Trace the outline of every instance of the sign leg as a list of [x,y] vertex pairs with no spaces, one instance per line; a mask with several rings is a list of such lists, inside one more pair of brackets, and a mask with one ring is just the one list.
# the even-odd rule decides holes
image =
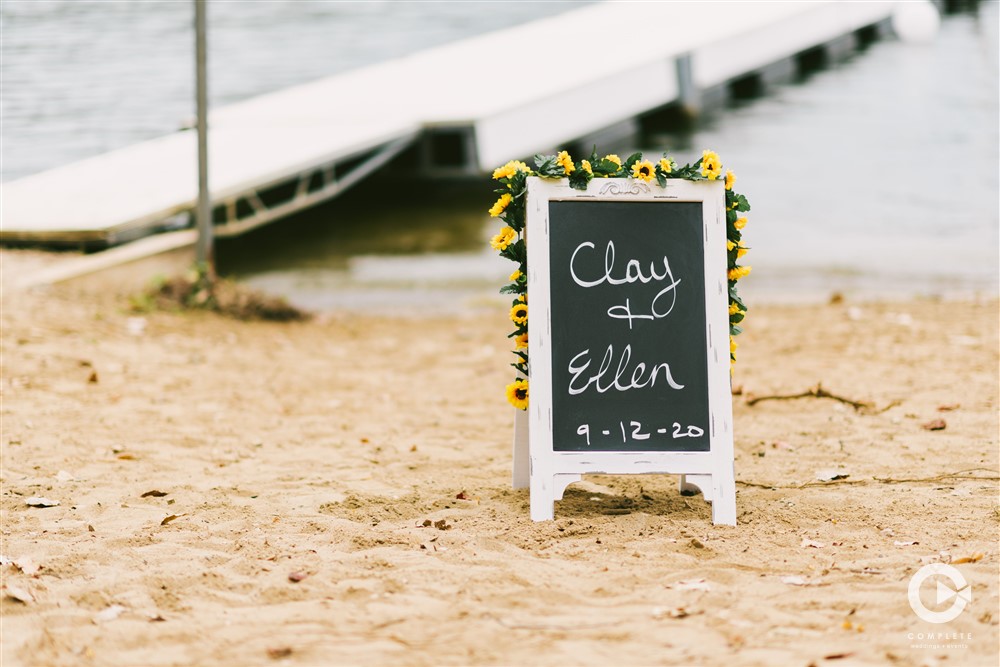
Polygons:
[[736,526],[735,480],[733,464],[721,466],[722,471],[711,475],[713,496],[712,511],[713,524],[729,525]]
[[528,415],[527,411],[515,409],[513,447],[513,461],[512,484],[513,488],[527,488],[529,484],[530,472]]
[[553,484],[555,475],[550,474],[542,474],[534,470],[530,480],[530,516],[533,521],[545,521],[554,519],[554,501]]

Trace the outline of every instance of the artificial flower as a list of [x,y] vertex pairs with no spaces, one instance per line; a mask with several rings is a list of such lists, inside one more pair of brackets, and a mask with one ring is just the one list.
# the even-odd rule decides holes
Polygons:
[[493,249],[499,251],[503,251],[516,240],[517,234],[515,230],[508,226],[504,226],[500,231],[500,232],[491,239],[490,244]]
[[727,169],[725,173],[725,190],[732,190],[734,184],[736,179],[735,175],[732,171]]
[[732,303],[729,307],[729,315],[734,315],[740,312],[743,312],[740,307],[738,303]]
[[643,160],[635,163],[632,168],[632,177],[638,179],[648,182],[652,181],[655,177],[655,168],[653,164],[647,160]]
[[714,180],[718,178],[721,172],[722,166],[719,156],[711,150],[704,150],[702,159],[701,170],[702,176],[710,180]]
[[515,345],[517,350],[523,349],[527,349],[528,345],[528,332],[523,333],[518,335],[514,338]]
[[509,280],[513,282],[515,282],[519,281],[523,274],[522,273],[519,269],[517,269],[509,276]]
[[751,271],[752,267],[750,266],[738,266],[733,268],[728,271],[728,281],[736,281],[748,275]]
[[522,303],[517,303],[510,309],[510,318],[515,324],[522,325],[527,322],[528,308],[526,304]]
[[581,160],[581,166],[582,170],[590,174],[593,174],[592,168],[590,162],[587,160]]
[[742,230],[747,223],[747,217],[739,217],[733,224],[734,228],[738,230]]
[[515,408],[523,410],[528,407],[528,400],[529,392],[528,381],[523,379],[519,379],[506,386],[506,393],[507,399]]
[[491,217],[497,217],[503,213],[503,212],[511,202],[513,198],[511,194],[505,193],[499,198],[489,210]]
[[529,174],[532,173],[530,169],[524,162],[518,161],[511,161],[500,167],[495,169],[492,176],[496,181],[505,178],[509,178],[519,171]]
[[614,154],[605,155],[603,159],[612,162],[617,165],[619,170],[621,169],[622,163],[621,159],[618,155]]
[[567,151],[561,151],[557,156],[557,163],[563,167],[564,173],[567,176],[575,170],[573,162]]
[[659,160],[659,166],[663,174],[667,174],[671,173],[675,164],[673,159],[668,158],[664,157]]

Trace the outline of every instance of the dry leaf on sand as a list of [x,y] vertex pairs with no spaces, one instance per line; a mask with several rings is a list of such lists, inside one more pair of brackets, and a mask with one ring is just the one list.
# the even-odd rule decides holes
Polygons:
[[124,606],[118,605],[112,605],[99,612],[93,619],[95,623],[103,623],[112,621],[118,618],[126,609]]
[[41,508],[58,506],[60,502],[43,497],[30,497],[25,500],[26,504],[31,507],[37,507]]
[[707,591],[711,590],[711,586],[705,579],[701,578],[701,579],[682,580],[671,584],[667,584],[666,588],[674,590],[685,591]]
[[973,563],[977,562],[983,558],[984,554],[980,552],[976,552],[969,556],[959,558],[951,561],[951,564]]
[[34,602],[34,598],[30,591],[13,585],[7,585],[5,588],[5,592],[6,596],[24,604],[29,604]]
[[36,563],[29,557],[23,557],[13,561],[13,564],[23,573],[28,576],[36,576],[42,567]]

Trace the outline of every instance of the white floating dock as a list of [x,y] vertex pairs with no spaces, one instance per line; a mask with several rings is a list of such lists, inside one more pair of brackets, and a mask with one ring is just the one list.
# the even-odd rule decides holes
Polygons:
[[[557,147],[668,104],[694,91],[709,89],[889,18],[895,3],[833,1],[780,3],[747,1],[723,3],[640,3],[606,2],[261,96],[213,111],[209,117],[210,181],[220,236],[240,233],[331,197],[361,179],[422,138],[425,166],[434,167],[433,143],[425,139],[450,132],[460,140],[459,168],[486,172],[508,160]],[[115,244],[187,222],[197,191],[195,132],[183,131],[4,184],[0,201],[0,242]]]

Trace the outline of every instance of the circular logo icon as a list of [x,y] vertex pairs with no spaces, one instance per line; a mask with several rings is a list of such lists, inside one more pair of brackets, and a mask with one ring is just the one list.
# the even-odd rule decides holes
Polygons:
[[[908,585],[908,600],[913,611],[923,621],[937,624],[949,622],[957,618],[972,600],[971,588],[958,569],[943,563],[932,563],[924,566],[913,575]],[[925,606],[920,596],[921,587],[932,577],[937,577],[933,607],[940,608],[950,601],[950,606],[939,611],[933,611]],[[951,586],[941,580],[947,579]]]

